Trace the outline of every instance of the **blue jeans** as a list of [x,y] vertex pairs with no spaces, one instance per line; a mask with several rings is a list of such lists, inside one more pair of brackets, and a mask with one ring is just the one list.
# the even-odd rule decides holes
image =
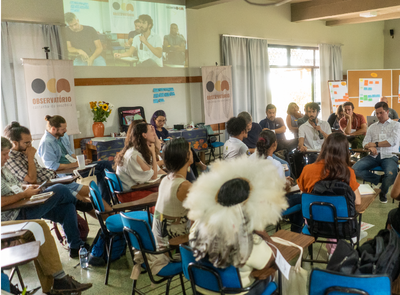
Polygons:
[[[93,61],[92,66],[106,66],[106,62],[104,58],[101,56],[99,56]],[[86,66],[88,65],[87,61],[83,61],[81,57],[77,57],[73,62],[73,65],[76,66]]]
[[18,215],[17,220],[29,219],[39,219],[44,218],[61,224],[66,235],[69,246],[73,249],[79,249],[84,242],[80,239],[80,235],[79,231],[75,205],[77,200],[71,193],[69,189],[59,183],[55,185],[47,188],[45,192],[53,191],[54,195],[47,200],[44,204],[33,207],[22,209]]
[[288,171],[285,171],[285,176],[287,177],[291,175],[290,171],[290,167],[288,163],[289,162],[287,162],[284,160],[278,157],[274,154],[272,155],[273,159],[274,159],[278,161],[282,164],[286,164],[289,169]]
[[381,195],[386,195],[389,188],[394,182],[398,173],[398,158],[394,156],[390,158],[381,159],[380,154],[375,158],[371,156],[367,156],[359,160],[352,168],[354,169],[356,176],[368,182],[372,183],[376,185],[379,183],[381,176],[373,173],[368,171],[378,166],[382,167],[384,174],[381,189]]
[[[110,204],[110,195],[105,178],[105,174],[104,169],[106,169],[111,172],[114,172],[111,162],[107,161],[96,161],[98,162],[93,162],[97,164],[95,167],[95,173],[97,180],[97,184],[100,190],[102,197],[103,200]],[[82,177],[87,177],[90,171],[90,170],[80,173]]]

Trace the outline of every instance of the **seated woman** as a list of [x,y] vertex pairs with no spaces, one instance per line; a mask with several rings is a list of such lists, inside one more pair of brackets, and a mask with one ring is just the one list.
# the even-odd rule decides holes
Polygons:
[[[142,184],[151,180],[155,180],[162,174],[167,174],[158,166],[157,161],[159,152],[155,144],[156,142],[156,135],[154,127],[144,122],[131,124],[128,129],[124,147],[115,159],[116,174],[120,177],[124,191],[130,190],[133,185]],[[139,191],[130,194],[132,195],[126,194],[118,197],[120,202],[127,202],[142,198],[154,192],[157,192],[157,188],[147,190]]]
[[[250,157],[250,159],[266,159],[272,162],[275,167],[277,168],[279,177],[285,180],[285,190],[289,194],[293,181],[292,177],[285,177],[285,169],[281,163],[272,157],[277,147],[277,141],[275,133],[269,130],[265,130],[260,133],[258,141],[256,145],[256,151]],[[298,212],[289,216],[291,223],[291,231],[300,233],[302,229],[303,224],[303,220],[302,213]],[[289,207],[291,207],[301,203],[301,194],[292,194],[287,196]]]
[[333,129],[337,130],[341,132],[341,131],[339,123],[340,119],[344,117],[344,113],[342,105],[339,105],[336,110],[336,112],[331,114],[328,119],[328,122],[332,129]]
[[167,142],[163,149],[163,156],[168,175],[160,182],[158,199],[156,205],[152,230],[156,241],[157,250],[163,250],[169,247],[169,239],[182,235],[189,234],[190,222],[187,217],[188,210],[183,207],[182,203],[186,198],[191,185],[186,179],[188,168],[193,162],[193,157],[187,141],[181,137]]
[[[273,254],[274,248],[264,242],[262,236],[269,240],[268,234],[263,231],[267,225],[274,224],[280,219],[281,212],[287,208],[287,202],[284,196],[284,180],[277,175],[275,166],[268,160],[251,161],[246,157],[241,157],[215,163],[212,170],[208,173],[201,175],[191,188],[187,198],[184,202],[183,206],[189,210],[188,217],[195,222],[190,230],[189,243],[197,260],[207,258],[216,268],[224,268],[232,265],[238,268],[243,288],[251,285],[255,279],[252,275],[252,270],[259,270],[270,267],[274,260]],[[268,278],[258,284],[259,289],[253,289],[250,294],[261,294],[271,279]],[[269,181],[265,180],[265,175],[269,175]],[[264,232],[260,236],[257,231]]]
[[[347,183],[354,192],[355,196],[355,205],[361,204],[361,196],[359,190],[359,183],[357,182],[354,170],[349,166],[350,162],[349,145],[348,141],[345,135],[341,133],[331,133],[325,140],[322,146],[321,151],[315,163],[311,164],[305,166],[297,182],[301,191],[305,193],[312,193],[315,184],[321,180],[339,180]],[[336,247],[336,244],[327,244],[328,254],[332,254]]]
[[287,114],[286,123],[289,129],[294,135],[295,138],[298,138],[298,126],[299,128],[297,121],[298,119],[303,117],[303,116],[299,110],[299,109],[298,105],[294,102],[293,102],[288,105]]

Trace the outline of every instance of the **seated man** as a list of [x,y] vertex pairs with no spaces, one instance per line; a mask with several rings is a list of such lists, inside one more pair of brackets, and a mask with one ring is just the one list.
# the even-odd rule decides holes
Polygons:
[[162,41],[161,37],[153,33],[152,34],[153,23],[153,19],[148,15],[141,15],[139,16],[141,35],[136,35],[133,39],[132,45],[129,50],[124,53],[115,53],[114,56],[116,58],[126,57],[130,57],[136,52],[137,52],[139,60],[137,67],[163,67],[162,54]]
[[134,31],[130,31],[128,35],[128,40],[125,44],[125,46],[132,46],[133,38],[138,35],[140,35],[140,21],[141,20],[137,19],[134,21],[135,29]]
[[177,24],[173,23],[170,26],[170,34],[164,36],[164,40],[163,49],[167,54],[166,63],[170,64],[179,65],[184,65],[185,61],[186,40],[179,32]]
[[276,135],[278,141],[286,139],[285,135],[286,127],[284,122],[282,118],[276,118],[276,107],[272,104],[268,104],[266,108],[266,113],[267,117],[265,119],[261,120],[259,124],[261,125],[262,130],[269,130],[273,131]]
[[239,157],[244,154],[251,155],[247,147],[243,142],[243,139],[247,137],[247,125],[245,120],[241,117],[233,117],[228,120],[226,127],[229,135],[229,139],[225,143],[223,149],[223,158],[225,160],[234,158]]
[[[394,109],[390,108],[389,109],[389,118],[393,120],[398,120],[399,118],[398,114],[397,113]],[[386,96],[385,98],[384,96],[380,98],[379,102],[384,102],[388,104],[388,100]],[[372,116],[376,116],[376,114],[375,110],[374,110],[371,115]]]
[[103,49],[102,44],[98,35],[96,31],[93,27],[81,25],[75,14],[71,12],[67,12],[65,15],[65,21],[68,25],[68,28],[65,29],[65,34],[67,45],[67,49],[69,53],[74,53],[78,55],[73,62],[74,66],[106,66],[106,61],[101,55]]
[[[316,103],[307,103],[305,107],[307,116],[309,118],[307,122],[303,124],[299,127],[299,137],[298,148],[301,152],[306,153],[308,149],[320,151],[323,143],[326,138],[331,134],[331,129],[329,124],[325,121],[319,120],[317,117],[320,111],[320,106]],[[314,162],[317,157],[317,153],[308,155],[310,164]]]
[[351,144],[351,148],[362,148],[362,142],[365,136],[367,129],[367,124],[365,119],[363,115],[354,113],[354,106],[352,102],[348,101],[343,104],[344,117],[340,119],[339,123],[340,127],[344,134],[348,136],[353,136],[348,139],[350,144]]
[[[67,188],[61,185],[55,185],[45,190],[45,192],[51,191],[55,194],[47,200],[44,204],[28,208],[10,210],[1,212],[1,221],[19,220],[26,219],[37,219],[44,218],[61,224],[66,235],[70,250],[70,257],[74,258],[78,257],[79,249],[83,244],[88,250],[90,246],[81,240],[78,226],[75,203],[76,205],[76,199]],[[40,193],[38,186],[29,186],[24,190],[21,184],[10,172],[4,165],[10,157],[8,155],[12,146],[11,142],[6,137],[1,137],[1,208]]]
[[[37,220],[30,220],[28,221],[38,223],[43,231],[45,242],[40,245],[38,257],[34,261],[37,273],[43,293],[49,294],[65,292],[68,293],[84,291],[92,287],[91,283],[82,284],[78,282],[72,277],[66,274],[62,266],[56,244],[49,228],[45,221],[39,219]],[[1,226],[13,225],[27,222],[28,220],[18,220],[20,221],[9,221],[1,222]],[[29,235],[26,240],[23,240],[23,243],[34,241],[34,237]]]
[[[45,119],[47,122],[47,129],[40,142],[38,150],[38,154],[42,159],[45,166],[50,169],[57,171],[65,169],[76,168],[78,167],[78,163],[76,159],[76,156],[70,147],[69,139],[67,133],[67,124],[65,119],[59,115],[51,116],[47,115]],[[111,163],[107,161],[97,161],[95,168],[95,174],[97,178],[97,183],[101,192],[103,200],[110,204],[110,196],[107,187],[104,170],[105,168],[113,172]],[[82,177],[86,177],[90,171],[81,172]],[[85,163],[90,163],[91,161],[87,159]]]
[[297,123],[299,129],[301,125],[307,122],[309,118],[308,117],[306,107],[305,105],[304,109],[304,113],[305,113],[303,117],[297,120]]
[[[4,135],[13,143],[13,147],[10,152],[8,160],[5,165],[18,180],[20,182],[26,184],[40,184],[51,179],[56,178],[57,174],[55,171],[40,166],[35,157],[36,149],[31,145],[32,139],[29,129],[23,126],[20,126],[18,122],[13,122],[4,129]],[[76,204],[77,210],[88,213],[96,219],[95,213],[89,198],[89,187],[73,182],[69,184],[64,184],[78,200]],[[111,208],[108,204],[104,202],[104,206],[108,212]]]
[[382,176],[375,174],[369,171],[378,166],[382,167],[384,172],[381,189],[379,197],[382,203],[387,203],[387,199],[386,195],[390,187],[394,182],[398,173],[398,157],[392,153],[399,151],[400,127],[396,121],[389,119],[389,108],[386,102],[380,102],[375,105],[376,115],[379,121],[369,126],[365,137],[362,144],[364,148],[369,150],[370,155],[363,158],[356,163],[353,167],[357,177],[373,184],[378,185]]

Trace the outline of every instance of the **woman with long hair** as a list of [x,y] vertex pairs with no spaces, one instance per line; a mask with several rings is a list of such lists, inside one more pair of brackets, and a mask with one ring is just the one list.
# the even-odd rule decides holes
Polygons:
[[[120,177],[124,191],[126,190],[130,190],[132,186],[150,181],[151,180],[156,180],[159,176],[159,174],[165,174],[164,170],[161,170],[157,163],[159,154],[158,148],[156,146],[156,136],[154,127],[144,122],[135,122],[129,126],[126,137],[124,147],[116,157],[114,166],[115,166],[117,175]],[[154,191],[150,190],[148,191],[140,191],[135,193],[135,197],[138,198],[146,196]],[[119,200],[122,202],[133,201],[128,196],[127,199]]]
[[[321,151],[315,163],[305,166],[298,180],[298,184],[301,191],[305,193],[312,193],[316,183],[322,180],[338,180],[348,184],[355,194],[355,205],[361,204],[361,196],[359,191],[359,187],[354,170],[350,166],[350,161],[349,144],[346,136],[341,133],[331,133],[325,140],[322,146]],[[329,256],[333,253],[336,248],[336,244],[330,244],[326,244]],[[360,241],[363,237],[361,232],[360,237]]]
[[337,130],[341,130],[339,123],[340,119],[344,117],[343,105],[339,105],[336,110],[336,112],[331,114],[328,119],[328,123],[330,124],[331,128]]
[[[277,140],[275,133],[269,130],[265,130],[260,133],[259,138],[256,145],[256,151],[250,157],[250,159],[266,159],[272,162],[277,169],[278,174],[281,179],[285,180],[285,189],[287,193],[289,193],[293,183],[293,178],[285,176],[285,169],[281,163],[272,157],[278,145]],[[298,212],[289,216],[291,223],[291,231],[300,233],[303,225],[303,220],[302,213]],[[287,199],[290,207],[294,206],[301,203],[301,194],[287,194]]]
[[288,106],[287,111],[286,123],[290,131],[294,134],[295,138],[299,137],[298,136],[298,125],[297,121],[298,119],[303,117],[303,116],[299,110],[299,109],[298,105],[294,102],[290,102]]
[[156,241],[157,249],[162,250],[168,247],[170,239],[179,236],[184,235],[189,233],[190,226],[190,222],[187,217],[188,210],[183,207],[182,203],[186,198],[191,185],[186,179],[189,166],[193,163],[193,156],[188,143],[184,138],[176,138],[166,143],[163,149],[163,156],[165,165],[168,172],[167,176],[160,182],[158,199],[156,205],[152,230]]
[[166,122],[166,115],[165,111],[161,110],[157,110],[152,116],[150,122],[150,123],[154,128],[158,139],[164,140],[169,137],[169,133],[167,129],[164,128],[164,126]]

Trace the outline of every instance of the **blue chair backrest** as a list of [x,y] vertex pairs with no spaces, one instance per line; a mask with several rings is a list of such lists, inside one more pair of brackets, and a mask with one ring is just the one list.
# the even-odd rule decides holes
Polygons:
[[115,172],[111,172],[106,169],[105,170],[105,176],[109,178],[108,179],[107,182],[112,193],[115,191],[121,191],[122,193],[123,189],[122,184],[119,177]]
[[91,181],[89,185],[90,190],[90,194],[93,200],[93,204],[96,210],[100,211],[98,212],[103,212],[105,211],[101,195],[101,193],[97,185],[94,181]]
[[[333,204],[335,206],[336,210],[337,217],[349,217],[348,214],[347,202],[344,196],[329,196],[315,195],[303,193],[302,196],[302,213],[304,218],[310,219],[310,204],[314,202],[324,202]],[[325,206],[313,205],[312,210],[313,220],[315,221],[330,222],[334,222],[334,213],[331,207]],[[338,220],[338,222],[344,222],[344,220]]]
[[228,288],[242,288],[241,281],[239,274],[238,269],[233,266],[230,266],[224,269],[219,268],[215,268],[210,262],[205,259],[196,262],[191,248],[187,246],[180,246],[180,249],[182,261],[183,272],[186,278],[186,279],[190,280],[188,268],[190,263],[193,263],[205,267],[210,270],[195,268],[191,268],[194,278],[194,282],[196,286],[216,292],[220,291],[217,277],[211,272],[213,271],[217,273],[221,280],[223,287]]
[[[156,246],[154,237],[152,232],[151,227],[147,219],[137,219],[131,218],[122,213],[121,214],[121,218],[123,226],[128,228],[134,231],[139,237],[142,243],[145,250],[156,251]],[[141,248],[139,243],[136,237],[131,233],[129,233],[129,239],[131,244],[135,249],[140,250]]]
[[[391,283],[389,277],[386,275],[362,275],[358,276],[352,275],[347,275],[326,270],[314,269],[311,274],[310,281],[309,295],[323,295],[327,294],[334,295],[345,294],[345,292],[334,291],[326,294],[326,289],[333,287],[340,287],[355,288],[366,292],[371,295],[386,294],[391,294]],[[358,293],[349,292],[352,294],[356,294]]]

